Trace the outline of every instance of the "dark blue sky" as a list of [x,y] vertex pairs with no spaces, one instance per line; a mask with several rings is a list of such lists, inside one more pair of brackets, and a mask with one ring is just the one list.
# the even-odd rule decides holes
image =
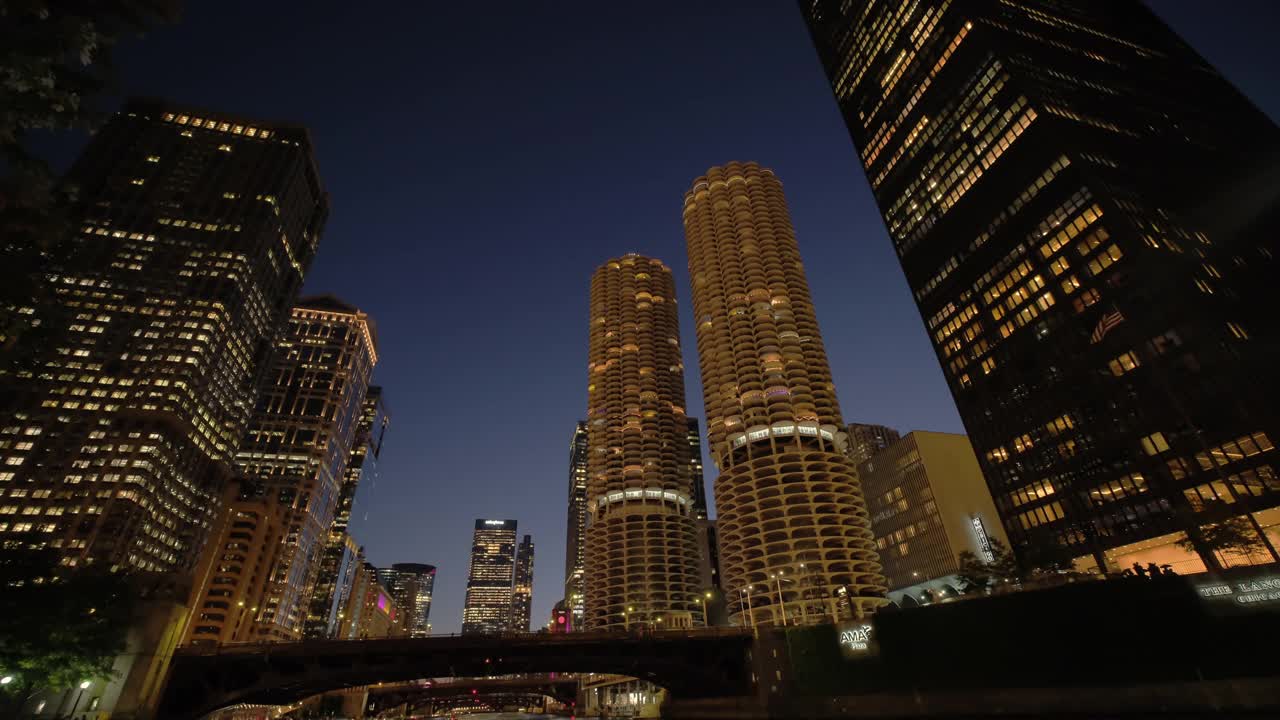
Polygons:
[[[604,260],[631,251],[660,257],[675,270],[682,313],[690,413],[702,417],[680,210],[683,192],[708,166],[752,159],[775,169],[785,186],[846,419],[913,429],[963,431],[797,10],[791,0],[671,0],[642,3],[576,2],[190,2],[181,23],[124,45],[117,56],[123,94],[150,95],[241,114],[296,122],[310,127],[333,210],[306,291],[334,293],[372,313],[378,324],[382,359],[374,377],[385,387],[393,418],[378,483],[361,489],[352,532],[375,564],[426,562],[439,566],[432,620],[437,633],[458,630],[474,518],[514,518],[537,545],[533,623],[540,626],[562,593],[568,442],[586,403],[587,292],[590,273]],[[1156,0],[1156,10],[1274,117],[1280,114],[1273,0]]]

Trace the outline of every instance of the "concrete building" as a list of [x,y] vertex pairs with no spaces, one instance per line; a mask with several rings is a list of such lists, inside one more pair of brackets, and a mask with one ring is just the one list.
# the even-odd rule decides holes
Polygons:
[[970,443],[963,434],[913,431],[858,467],[871,516],[871,524],[892,601],[902,604],[904,596],[911,595],[914,602],[923,600],[927,592],[939,597],[964,589],[954,576],[960,568],[959,555],[967,550],[980,560],[992,560],[990,540],[994,538],[1007,547],[1008,541]]
[[720,473],[714,484],[723,583],[735,623],[775,624],[819,621],[837,616],[837,592],[848,597],[856,615],[883,604],[884,585],[854,464],[849,460],[846,434],[782,187],[773,172],[754,163],[734,163],[710,169],[685,195],[684,216],[709,446]]
[[590,630],[622,629],[634,626],[684,627],[704,624],[700,605],[693,483],[674,283],[669,268],[657,260],[630,253],[602,264],[591,280],[588,381],[588,521],[586,533],[586,628]]

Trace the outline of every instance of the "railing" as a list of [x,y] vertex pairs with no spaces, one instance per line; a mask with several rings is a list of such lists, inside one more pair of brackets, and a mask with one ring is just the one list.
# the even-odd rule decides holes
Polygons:
[[473,640],[488,643],[496,640],[540,644],[571,644],[652,639],[669,640],[676,639],[723,638],[749,637],[753,634],[750,628],[710,627],[675,629],[671,630],[644,628],[622,631],[588,631],[568,633],[527,632],[475,633],[466,634],[456,633],[434,635],[422,638],[412,638],[407,636],[351,639],[306,639],[295,641],[253,642],[236,642],[212,646],[198,645],[183,646],[176,651],[181,655],[205,655],[269,653],[273,650],[279,650],[303,647],[313,651],[322,648],[369,646],[377,644],[420,644],[429,645],[439,641]]

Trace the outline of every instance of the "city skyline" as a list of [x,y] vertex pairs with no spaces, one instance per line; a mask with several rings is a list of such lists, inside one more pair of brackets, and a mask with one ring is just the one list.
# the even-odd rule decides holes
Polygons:
[[[421,462],[422,457],[409,452],[409,446],[443,430],[445,425],[423,424],[421,417],[397,421],[397,432],[407,439],[392,450],[384,474],[385,485],[372,494],[366,492],[365,506],[357,506],[357,517],[352,529],[359,542],[369,547],[371,558],[378,566],[405,559],[399,546],[403,541],[392,541],[392,536],[417,531],[405,514],[399,514],[395,505],[410,505],[395,500],[395,489],[410,489],[420,483],[439,490],[445,489],[455,473],[449,468],[463,467],[446,461],[433,468],[431,463]],[[899,410],[888,404],[868,405],[858,401],[868,383],[856,378],[857,354],[833,345],[830,351],[836,383],[848,419],[888,423],[905,431],[910,429],[959,430],[953,410],[947,411],[950,402],[933,365],[934,360],[919,330],[919,319],[906,312],[907,330],[918,337],[906,344],[916,356],[912,362],[924,369],[925,377],[932,373],[933,403],[941,406],[941,414],[930,414],[938,411]],[[485,498],[494,500],[494,506],[482,506],[475,495],[465,498],[466,506],[457,509],[462,518],[482,515],[520,517],[523,526],[547,541],[544,550],[553,554],[562,537],[563,507],[559,503],[559,489],[563,484],[563,459],[558,457],[562,453],[564,427],[578,416],[572,412],[561,417],[549,432],[557,439],[546,444],[555,449],[556,461],[543,464],[540,453],[536,465],[537,479],[521,478],[521,485],[530,487],[531,495],[515,494],[509,497],[488,491],[480,492]],[[820,235],[807,232],[800,228],[802,247],[813,268],[813,282],[817,305],[828,341],[834,344],[836,336],[855,335],[854,331],[840,322],[842,310],[857,304],[857,297],[848,289],[853,285],[850,280],[830,271],[822,276],[817,269],[819,265],[844,266],[845,274],[852,272],[851,261],[857,254],[843,231],[834,240],[831,232],[825,233],[830,247],[824,247]],[[438,537],[446,542],[414,538],[412,544],[440,564],[453,584],[439,607],[438,618],[458,618],[461,595],[458,586],[465,574],[463,563],[464,551],[454,551],[459,544],[443,537],[448,524],[442,522]],[[349,286],[336,282],[338,274],[343,271],[344,256],[333,251],[344,242],[353,248],[364,243],[354,239],[354,233],[348,232],[346,237],[328,236],[326,251],[320,254],[319,269],[323,272],[307,290],[314,291],[333,289],[361,306],[368,305],[372,314],[381,318],[379,305],[367,303],[360,291],[348,291]],[[867,206],[869,199],[864,187],[847,178],[840,192],[809,195],[802,187],[808,182],[791,170],[783,168],[780,172],[788,181],[798,227],[810,222],[809,214],[821,203],[835,197],[850,203],[857,201]],[[669,226],[678,225],[678,196],[686,180],[702,169],[687,166],[677,169],[686,179],[671,183],[664,180],[654,197],[665,198],[665,204],[645,205],[644,212],[672,218],[662,224]],[[561,595],[554,590],[561,579],[553,573],[545,573],[537,582],[534,617],[546,617],[546,610]],[[490,487],[511,468],[499,462],[490,467],[475,470],[472,458],[473,469],[463,478],[466,483],[480,487]],[[554,383],[559,391],[578,389],[582,354],[569,355],[568,369],[557,371]],[[660,246],[653,246],[654,255],[675,265],[678,273],[682,273],[678,233],[667,232]],[[537,512],[546,519],[529,520],[515,509],[540,494],[558,497],[554,507]],[[389,387],[398,407],[408,407],[414,398],[424,397],[422,388],[410,388],[405,400],[400,399],[403,382],[380,374],[379,381]],[[889,251],[882,228],[872,224],[868,238],[858,240],[857,245],[887,256]],[[226,99],[213,100],[184,96],[182,100],[199,100],[202,104],[245,113],[256,112],[255,106]],[[434,366],[422,358],[423,352],[415,351],[388,362],[400,365],[401,378],[407,366]],[[646,252],[651,249],[629,237],[619,241],[609,240],[610,250],[620,253],[633,248]],[[910,302],[900,277],[895,274],[891,277],[896,303],[909,308]],[[733,154],[717,147],[712,158],[699,155],[695,165],[704,166],[729,160]],[[818,67],[809,64],[810,83],[825,92]],[[752,155],[767,164],[781,168],[785,165],[769,154],[757,152]],[[831,165],[852,166],[853,149],[845,143],[847,152]],[[585,324],[567,321],[570,344]],[[156,41],[167,35],[180,35],[184,27],[180,26],[174,30],[157,33]],[[691,397],[690,415],[702,417],[703,413]],[[571,405],[580,405],[581,390],[564,394],[573,396]],[[338,151],[322,146],[319,151],[323,168],[326,150],[332,154]],[[535,437],[526,441],[531,444],[542,441],[544,433],[529,433]],[[294,118],[299,114],[280,111],[278,116]],[[681,319],[687,333],[691,327],[687,316]],[[827,124],[835,124],[834,111],[830,111]],[[1229,77],[1233,77],[1230,67],[1220,62]],[[689,385],[691,395],[696,397],[696,383]],[[677,288],[687,285],[681,276],[677,281]],[[403,344],[405,332],[392,343]],[[1258,100],[1257,89],[1245,89]],[[831,146],[831,155],[840,155],[836,146]],[[804,35],[796,20],[793,30]],[[788,5],[783,13],[794,13],[794,8]],[[1273,102],[1265,105],[1274,111],[1276,106]],[[527,402],[538,402],[530,396],[525,396]],[[844,348],[854,348],[850,339]],[[694,382],[694,376],[687,376],[687,382]],[[564,316],[571,320],[576,316],[571,314]],[[143,49],[152,42],[149,37]],[[801,46],[800,53],[810,49]],[[432,451],[438,450],[433,440]],[[372,517],[360,519],[370,512]],[[914,420],[911,412],[919,413]]]

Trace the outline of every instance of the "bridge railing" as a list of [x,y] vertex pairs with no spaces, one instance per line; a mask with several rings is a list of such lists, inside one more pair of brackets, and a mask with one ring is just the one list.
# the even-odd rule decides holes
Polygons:
[[348,639],[307,639],[295,641],[238,642],[215,645],[189,645],[178,648],[177,653],[183,655],[209,655],[267,653],[276,650],[303,648],[308,650],[331,649],[393,644],[455,644],[459,641],[514,641],[553,644],[574,644],[650,638],[663,640],[709,638],[730,638],[752,636],[751,628],[729,627],[704,627],[667,630],[643,629],[624,631],[589,631],[566,633],[522,632],[480,633],[463,634],[459,633],[439,634],[421,638],[395,637]]

